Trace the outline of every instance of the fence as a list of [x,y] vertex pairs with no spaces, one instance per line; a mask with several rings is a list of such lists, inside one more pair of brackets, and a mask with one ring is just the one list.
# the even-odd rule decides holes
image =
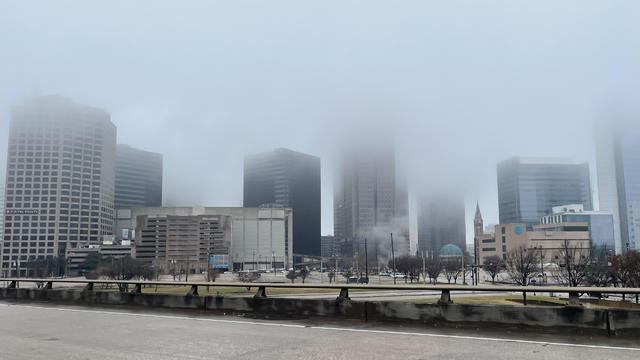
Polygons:
[[21,282],[26,283],[35,283],[41,285],[44,290],[52,289],[55,284],[85,284],[84,291],[94,291],[94,285],[116,285],[122,291],[129,292],[129,286],[133,286],[132,293],[141,293],[144,286],[182,286],[190,287],[186,295],[198,296],[198,287],[229,287],[258,288],[254,297],[259,298],[267,297],[267,288],[318,289],[334,289],[340,292],[336,300],[349,300],[349,290],[357,289],[363,290],[420,291],[441,291],[439,303],[444,304],[452,303],[451,296],[451,291],[468,292],[518,292],[523,294],[523,301],[526,306],[526,293],[568,293],[570,306],[578,306],[580,294],[600,295],[609,294],[634,295],[637,303],[640,292],[640,288],[602,287],[573,287],[551,286],[478,286],[442,284],[438,285],[382,285],[336,284],[254,283],[191,282],[124,280],[84,279],[86,280],[70,279],[0,278],[0,282],[8,282],[8,288],[17,288]]

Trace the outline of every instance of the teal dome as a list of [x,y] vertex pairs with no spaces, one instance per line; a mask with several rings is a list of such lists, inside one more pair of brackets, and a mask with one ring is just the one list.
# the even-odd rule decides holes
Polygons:
[[453,244],[447,244],[442,247],[439,252],[439,256],[442,257],[462,256],[463,254],[462,250],[457,246]]

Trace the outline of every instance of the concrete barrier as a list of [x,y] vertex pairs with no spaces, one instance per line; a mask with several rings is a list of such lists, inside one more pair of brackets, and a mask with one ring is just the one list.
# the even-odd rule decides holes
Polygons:
[[101,305],[142,306],[155,308],[188,309],[213,312],[236,313],[300,318],[317,317],[360,319],[367,321],[410,321],[424,323],[470,324],[477,326],[481,324],[488,324],[509,326],[542,327],[550,330],[573,329],[606,332],[612,335],[640,334],[640,310],[602,310],[579,307],[511,306],[447,304],[428,304],[397,302],[357,302],[346,300],[318,300],[257,297],[235,297],[125,293],[114,291],[86,291],[67,289],[0,288],[0,299],[16,301],[47,301],[59,303],[87,305]]

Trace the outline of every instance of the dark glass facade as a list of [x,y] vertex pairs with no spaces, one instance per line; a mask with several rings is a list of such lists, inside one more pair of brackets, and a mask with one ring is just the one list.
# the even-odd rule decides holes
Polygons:
[[161,154],[137,149],[127,145],[118,144],[116,153],[115,182],[115,208],[122,208],[140,206],[162,206],[163,165],[163,158]]
[[582,204],[585,210],[592,210],[592,204],[588,163],[578,164],[563,163],[553,160],[536,160],[513,158],[501,162],[497,166],[497,174],[500,223],[525,223],[529,225],[538,224],[542,216],[551,214],[552,207],[569,204]]
[[270,205],[289,207],[293,209],[293,252],[297,255],[306,255],[321,256],[321,201],[320,158],[286,149],[275,149],[273,151],[245,157],[244,172],[243,207],[256,207]]

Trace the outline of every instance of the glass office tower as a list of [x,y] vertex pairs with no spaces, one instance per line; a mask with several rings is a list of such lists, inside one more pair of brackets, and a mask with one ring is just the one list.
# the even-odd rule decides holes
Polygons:
[[293,254],[298,255],[306,255],[321,256],[321,217],[320,158],[286,149],[276,149],[272,151],[245,157],[244,167],[244,194],[243,201],[244,207],[257,207],[274,205],[293,209]]
[[640,125],[635,121],[631,120],[627,122],[608,123],[598,131],[596,140],[597,150],[597,168],[600,209],[612,213],[614,217],[614,225],[616,245],[616,252],[622,252],[640,248]]
[[497,166],[498,198],[499,202],[499,216],[501,224],[514,223],[538,224],[543,216],[551,214],[553,207],[568,204],[582,204],[585,210],[592,210],[592,203],[590,185],[589,168],[587,163],[575,164],[566,159],[550,158],[513,158],[500,162]]

